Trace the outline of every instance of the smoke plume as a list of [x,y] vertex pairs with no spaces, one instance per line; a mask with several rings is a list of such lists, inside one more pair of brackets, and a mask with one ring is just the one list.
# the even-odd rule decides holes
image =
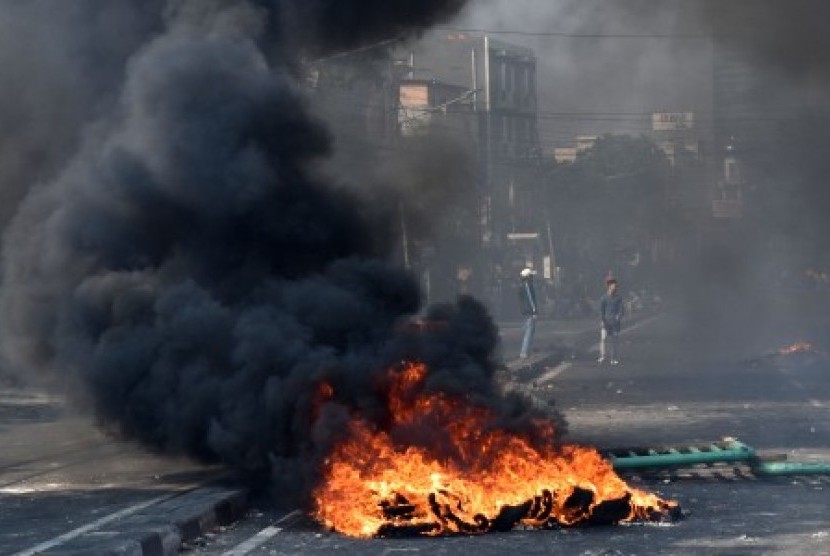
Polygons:
[[826,33],[825,24],[830,13],[830,6],[820,0],[793,0],[785,3],[772,0],[739,0],[727,2],[719,2],[712,0],[699,0],[699,12],[713,31],[718,42],[728,44],[745,52],[757,65],[776,69],[783,76],[801,81],[802,85],[811,80],[815,85],[818,79],[825,87],[830,77],[830,67],[827,62],[830,39]]
[[[500,398],[492,382],[497,331],[482,305],[470,298],[427,310],[426,319],[438,325],[416,333],[407,323],[420,310],[420,293],[411,275],[383,261],[385,240],[389,235],[345,189],[324,182],[314,168],[330,152],[329,134],[310,114],[294,75],[295,56],[304,51],[330,51],[416,31],[459,10],[460,0],[417,2],[198,1],[171,1],[146,12],[149,31],[120,51],[123,66],[101,77],[101,99],[117,88],[118,98],[79,115],[61,149],[77,146],[59,173],[29,190],[6,233],[3,246],[2,337],[5,356],[21,372],[58,376],[82,386],[81,394],[103,424],[152,448],[226,463],[254,478],[270,473],[297,488],[313,478],[312,466],[298,461],[323,454],[353,410],[383,422],[382,382],[387,371],[404,359],[419,359],[432,368],[426,387],[462,395],[500,410],[507,424],[522,426],[530,412],[522,400]],[[87,28],[80,24],[72,41],[91,41]],[[127,13],[136,6],[124,1],[116,3]]]
[[86,124],[112,109],[123,77],[125,60],[152,35],[160,30],[162,0],[126,0],[115,2],[104,0],[81,0],[61,5],[58,11],[50,0],[31,0],[26,2],[3,2],[0,7],[0,99],[0,229],[5,228],[20,201],[34,184],[52,180],[74,153]]

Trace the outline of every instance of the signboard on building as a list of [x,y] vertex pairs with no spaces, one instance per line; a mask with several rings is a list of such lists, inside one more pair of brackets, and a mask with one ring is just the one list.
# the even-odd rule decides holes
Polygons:
[[593,148],[597,140],[596,136],[581,135],[577,137],[577,151],[580,153],[584,152]]
[[557,163],[572,163],[576,161],[577,155],[577,147],[558,147],[554,149],[554,156]]
[[400,87],[400,106],[407,108],[423,108],[429,106],[429,89],[427,85],[421,84],[402,84]]
[[694,128],[694,112],[661,112],[652,114],[652,127],[653,131],[679,131],[690,130]]
[[399,96],[399,107],[398,120],[402,135],[407,136],[412,136],[424,131],[430,120],[429,101],[429,88],[427,85],[418,83],[405,83],[400,85]]
[[539,240],[539,233],[532,232],[522,233],[517,233],[508,233],[507,236],[508,240],[515,241]]

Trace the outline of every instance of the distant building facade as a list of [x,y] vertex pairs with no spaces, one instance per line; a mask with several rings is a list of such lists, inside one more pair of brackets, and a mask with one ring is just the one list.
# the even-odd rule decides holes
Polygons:
[[716,219],[740,219],[744,213],[744,192],[746,175],[743,170],[745,149],[758,150],[761,138],[773,132],[765,122],[771,108],[765,95],[761,77],[741,50],[717,43],[713,66],[713,106],[715,153],[715,178],[712,196],[712,216]]
[[[476,194],[468,214],[458,222],[478,238],[476,248],[457,263],[458,290],[489,297],[496,312],[500,305],[516,305],[510,281],[527,262],[544,270],[549,242],[544,242],[542,208],[538,202],[543,162],[538,131],[537,92],[537,63],[534,51],[487,36],[435,31],[410,44],[397,47],[390,58],[359,54],[314,64],[307,80],[324,112],[332,112],[338,147],[335,153],[341,164],[358,171],[367,164],[365,150],[394,158],[407,148],[407,141],[435,137],[452,140],[472,163]],[[438,240],[432,245],[417,245],[409,236],[401,247],[404,264],[429,266],[438,274],[437,263],[442,246]],[[443,281],[448,272],[443,268],[433,281]],[[509,301],[500,302],[504,295],[509,289]],[[425,282],[433,279],[426,273]]]
[[539,228],[542,221],[538,199],[542,157],[538,131],[537,86],[537,64],[534,52],[527,48],[510,44],[485,35],[433,32],[397,54],[398,61],[410,65],[400,82],[399,122],[401,134],[411,133],[425,122],[463,113],[463,120],[473,124],[457,134],[460,140],[475,142],[478,162],[479,206],[482,262],[490,278],[486,288],[494,301],[501,298],[515,270],[530,262],[541,268],[546,252],[541,241],[515,241],[516,236],[540,238]]

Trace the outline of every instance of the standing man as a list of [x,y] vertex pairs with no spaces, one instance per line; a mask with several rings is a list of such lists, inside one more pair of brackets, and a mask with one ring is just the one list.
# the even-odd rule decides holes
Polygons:
[[[617,292],[617,280],[612,276],[606,277],[606,291],[600,300],[601,331],[600,354],[598,361],[601,365],[606,359],[606,353],[610,356],[610,365],[616,365],[620,364],[617,358],[617,337],[620,333],[621,329],[621,322],[624,312],[623,297]],[[607,343],[608,351],[606,352],[606,341]]]
[[537,273],[527,266],[520,272],[521,282],[519,293],[520,306],[522,314],[526,316],[523,331],[523,339],[519,357],[523,359],[528,357],[530,352],[533,338],[535,331],[535,325],[538,312],[537,300],[533,280],[533,276]]

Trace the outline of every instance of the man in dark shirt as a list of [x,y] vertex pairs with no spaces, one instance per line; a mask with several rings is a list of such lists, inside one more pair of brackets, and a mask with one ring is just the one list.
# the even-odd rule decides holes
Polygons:
[[519,291],[519,297],[521,312],[526,318],[523,330],[523,339],[519,357],[523,359],[528,357],[530,352],[535,329],[535,325],[538,312],[538,308],[535,290],[533,282],[533,276],[537,273],[528,267],[522,270],[520,274],[521,279],[521,283]]
[[616,365],[620,363],[617,357],[617,337],[621,330],[621,322],[624,312],[624,305],[622,297],[617,290],[617,280],[610,276],[606,280],[606,291],[600,300],[601,331],[600,354],[598,361],[601,365],[606,359],[606,352],[610,358],[610,365]]

